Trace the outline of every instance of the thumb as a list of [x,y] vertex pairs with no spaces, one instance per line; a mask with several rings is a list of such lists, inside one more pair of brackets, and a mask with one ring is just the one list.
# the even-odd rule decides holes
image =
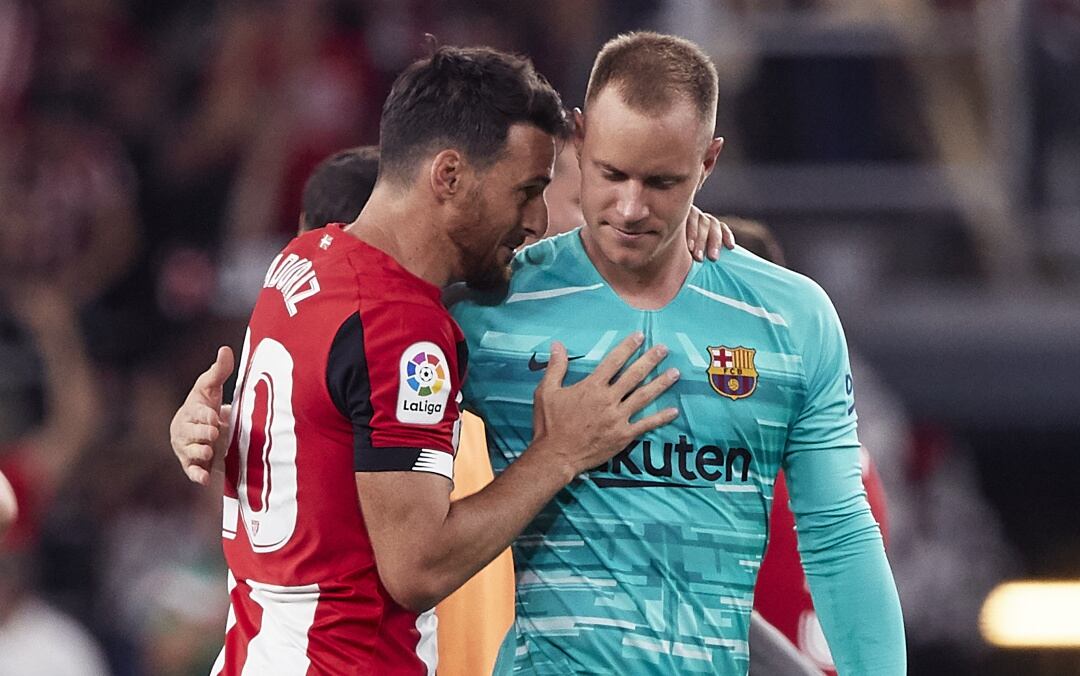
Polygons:
[[231,348],[222,345],[219,349],[214,363],[198,377],[189,395],[188,401],[191,401],[191,397],[197,397],[212,402],[215,409],[222,399],[222,392],[224,384],[231,374],[234,366],[234,360]]
[[226,346],[220,346],[215,361],[211,366],[208,372],[212,375],[210,384],[214,386],[222,386],[232,373],[234,366],[234,356],[230,347]]
[[560,341],[552,341],[550,352],[549,363],[545,373],[540,383],[540,388],[551,389],[561,388],[568,365],[566,349]]

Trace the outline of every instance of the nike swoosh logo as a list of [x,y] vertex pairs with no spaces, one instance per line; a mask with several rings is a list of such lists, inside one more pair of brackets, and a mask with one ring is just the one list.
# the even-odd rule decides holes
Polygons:
[[[545,369],[548,365],[550,361],[541,361],[537,360],[537,354],[534,352],[529,360],[528,367],[530,371],[539,371]],[[584,358],[583,357],[587,355],[579,355],[577,356],[572,356],[568,357],[568,361]]]

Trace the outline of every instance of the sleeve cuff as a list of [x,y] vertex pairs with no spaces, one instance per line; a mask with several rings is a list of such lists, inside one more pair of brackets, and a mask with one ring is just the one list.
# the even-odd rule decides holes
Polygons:
[[454,459],[451,454],[441,450],[403,447],[366,448],[362,453],[358,450],[354,455],[354,472],[405,471],[417,471],[437,474],[453,480]]

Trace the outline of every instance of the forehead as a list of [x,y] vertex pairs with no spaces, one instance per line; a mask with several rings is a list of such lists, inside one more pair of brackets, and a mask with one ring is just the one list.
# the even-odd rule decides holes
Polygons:
[[665,110],[657,114],[648,114],[628,106],[614,88],[609,87],[599,93],[586,112],[584,141],[586,150],[595,160],[612,163],[631,162],[633,167],[616,166],[625,171],[629,169],[647,171],[651,168],[659,170],[674,164],[696,164],[710,133],[693,103],[685,99],[677,99]]
[[498,169],[498,174],[515,183],[538,176],[550,176],[555,156],[555,142],[554,137],[533,125],[519,123],[511,126],[508,133],[503,155],[495,165]]

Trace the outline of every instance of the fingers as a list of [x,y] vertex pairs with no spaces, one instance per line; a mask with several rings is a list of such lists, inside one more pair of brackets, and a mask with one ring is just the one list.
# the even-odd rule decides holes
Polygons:
[[620,400],[625,397],[647,377],[663,360],[668,354],[668,348],[663,345],[656,345],[647,351],[622,372],[613,385]]
[[678,410],[675,408],[668,408],[646,417],[631,424],[629,430],[631,438],[638,438],[657,428],[670,423],[678,417]]
[[678,381],[681,375],[677,368],[670,368],[646,384],[632,392],[623,403],[629,417],[649,404]]
[[210,473],[206,469],[192,464],[185,469],[186,474],[190,481],[205,486],[209,485]]
[[608,354],[588,378],[606,385],[611,382],[619,371],[642,344],[645,336],[638,330],[626,338],[615,347]]
[[[720,224],[722,231],[722,240],[724,247],[730,250],[735,248],[736,241],[735,236],[733,231],[728,224],[721,222]],[[717,255],[720,253],[717,249]]]
[[179,436],[183,443],[212,444],[217,441],[220,435],[220,428],[216,425],[192,422],[186,422],[181,424],[181,431]]
[[184,446],[184,466],[195,465],[209,468],[212,463],[215,455],[214,448],[210,445],[193,442]]
[[552,341],[548,366],[538,386],[538,389],[552,389],[561,387],[568,367],[568,362],[566,350],[562,343],[558,341]]
[[704,247],[708,239],[710,226],[708,220],[707,215],[702,212],[696,206],[692,206],[686,220],[687,234],[687,242],[688,248],[696,261],[702,261],[704,254]]
[[729,249],[734,248],[734,236],[727,224],[720,221],[714,216],[706,213],[705,218],[709,221],[708,236],[708,240],[706,246],[709,259],[714,261],[718,259],[721,245]]
[[190,442],[179,449],[177,454],[180,459],[182,467],[187,477],[193,482],[205,485],[209,482],[210,472],[215,454],[212,446]]

